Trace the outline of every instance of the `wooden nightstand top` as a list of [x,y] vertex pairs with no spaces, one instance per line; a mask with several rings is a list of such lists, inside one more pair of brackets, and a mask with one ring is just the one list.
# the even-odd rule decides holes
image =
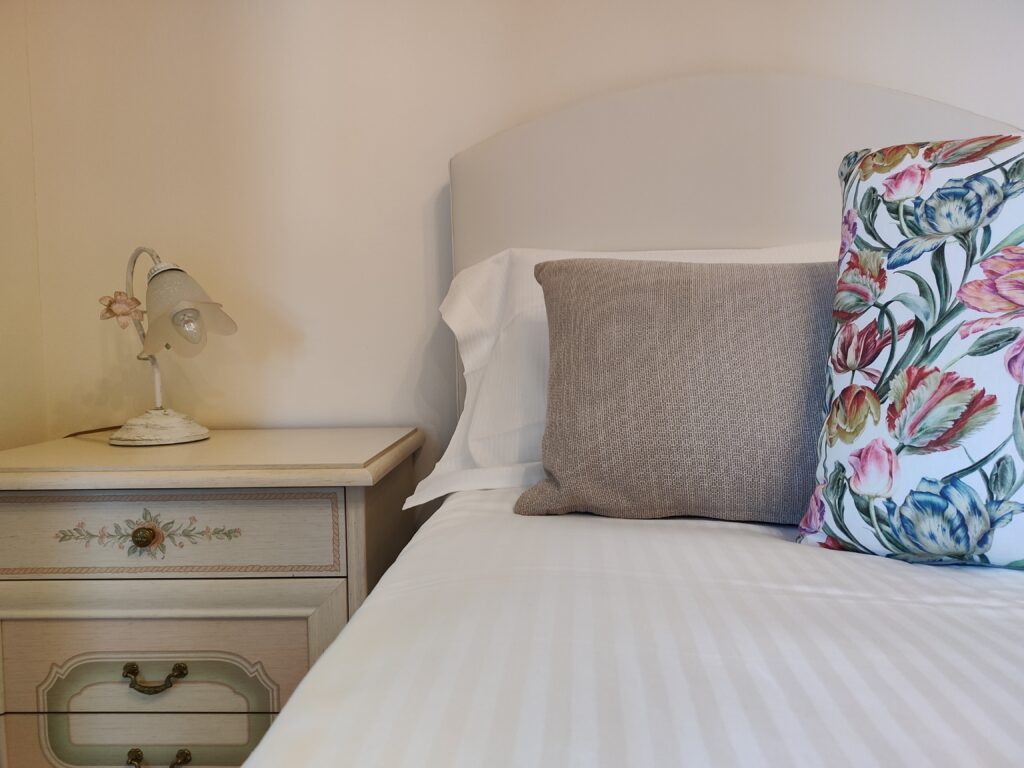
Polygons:
[[156,488],[344,486],[371,486],[423,444],[423,434],[415,428],[396,427],[392,428],[333,428],[212,430],[210,440],[180,445],[147,447],[117,447],[108,445],[109,431],[72,437],[0,452],[0,490],[121,489]]

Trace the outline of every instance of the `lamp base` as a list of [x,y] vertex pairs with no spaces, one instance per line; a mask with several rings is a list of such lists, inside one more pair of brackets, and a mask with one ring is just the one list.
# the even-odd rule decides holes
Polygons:
[[188,416],[166,408],[154,408],[139,416],[129,419],[119,430],[110,437],[108,442],[112,445],[123,446],[153,446],[186,443],[209,439],[209,431]]

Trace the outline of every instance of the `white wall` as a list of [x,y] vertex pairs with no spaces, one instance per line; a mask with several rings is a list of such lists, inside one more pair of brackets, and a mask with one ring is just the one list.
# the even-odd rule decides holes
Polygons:
[[39,289],[36,237],[32,126],[28,74],[25,8],[23,0],[0,1],[0,162],[0,449],[36,441],[43,438],[45,413],[41,318],[41,297]]
[[930,97],[1018,125],[1024,124],[1024,89],[1018,46],[1008,42],[1009,30],[1019,30],[1024,22],[1024,4],[1017,0],[979,0],[969,3],[943,0],[687,0],[526,0],[517,4],[530,23],[524,26],[523,65],[529,69],[529,110],[546,111],[567,100],[617,87],[687,73],[779,72],[833,76],[882,85]]
[[[448,157],[498,130],[588,94],[684,73],[757,71],[808,72],[880,83],[946,101],[1023,125],[1019,54],[996,31],[1024,28],[1024,5],[1013,0],[864,2],[729,0],[294,0],[288,3],[250,0],[26,0],[42,300],[48,435],[116,423],[148,406],[148,369],[132,360],[138,340],[97,317],[97,297],[120,286],[124,261],[135,245],[147,244],[187,267],[240,323],[238,336],[213,340],[206,353],[190,361],[164,360],[170,403],[211,425],[417,423],[433,437],[420,469],[430,466],[454,425],[454,348],[435,311],[450,278],[446,186]],[[29,354],[4,338],[4,361]],[[28,276],[18,276],[28,295],[37,289]],[[21,7],[20,0],[0,0],[5,9]],[[0,420],[11,407],[0,401]]]
[[508,102],[518,67],[504,40],[507,10],[499,4],[469,0],[426,3],[254,2],[250,0],[84,3],[32,0],[30,24],[43,294],[66,308],[46,321],[50,434],[113,424],[149,406],[148,367],[132,359],[139,343],[132,333],[95,320],[98,297],[120,287],[125,259],[136,245],[147,244],[188,269],[237,321],[241,332],[230,339],[214,338],[204,354],[187,362],[163,355],[168,403],[211,425],[421,424],[435,440],[446,439],[454,420],[454,345],[438,325],[437,307],[450,279],[445,186],[448,156],[518,117]]

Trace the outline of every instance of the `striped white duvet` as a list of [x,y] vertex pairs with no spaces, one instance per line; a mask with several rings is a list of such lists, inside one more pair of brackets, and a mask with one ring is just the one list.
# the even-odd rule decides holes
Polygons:
[[307,766],[422,767],[575,766],[997,766],[1017,764],[1024,753],[1024,574],[1009,571],[919,566],[793,544],[791,529],[691,520],[630,521],[581,516],[523,518],[511,512],[518,490],[459,492],[424,526],[339,638],[306,678],[247,765],[256,768]]

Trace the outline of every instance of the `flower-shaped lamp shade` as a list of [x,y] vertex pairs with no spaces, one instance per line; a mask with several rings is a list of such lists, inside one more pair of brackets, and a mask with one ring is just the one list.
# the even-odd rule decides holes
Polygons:
[[196,281],[178,266],[164,262],[153,268],[149,273],[146,303],[149,321],[142,352],[151,355],[163,349],[171,349],[185,357],[190,357],[199,353],[206,344],[207,333],[229,335],[237,332],[237,325],[222,309],[220,304],[213,301]]

